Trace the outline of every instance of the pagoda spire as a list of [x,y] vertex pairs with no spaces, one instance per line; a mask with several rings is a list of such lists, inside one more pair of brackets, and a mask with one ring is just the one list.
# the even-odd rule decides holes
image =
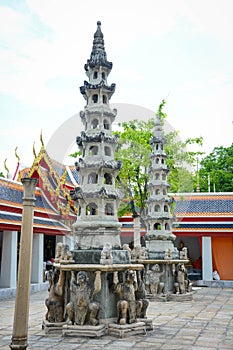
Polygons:
[[96,66],[101,64],[101,65],[106,67],[110,69],[112,69],[112,62],[108,62],[107,60],[107,56],[104,45],[104,36],[101,30],[101,23],[99,20],[97,23],[97,29],[94,35],[93,45],[91,53],[90,58],[87,62],[84,67],[87,72],[89,67],[93,68]]

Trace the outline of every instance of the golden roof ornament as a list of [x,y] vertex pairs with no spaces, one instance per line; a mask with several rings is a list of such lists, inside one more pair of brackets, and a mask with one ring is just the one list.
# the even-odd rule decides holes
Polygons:
[[33,147],[33,154],[36,159],[37,157],[35,149],[35,142],[34,140]]
[[42,136],[42,131],[41,129],[40,135],[40,139],[42,147],[44,148],[44,144]]
[[18,163],[20,163],[20,158],[18,154],[17,153],[18,145],[15,149],[15,155],[18,160]]
[[4,160],[4,167],[6,171],[6,177],[8,180],[9,176],[9,169],[6,164],[7,158]]

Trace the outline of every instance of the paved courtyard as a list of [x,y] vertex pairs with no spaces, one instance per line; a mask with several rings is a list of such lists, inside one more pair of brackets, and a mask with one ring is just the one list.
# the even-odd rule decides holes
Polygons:
[[[30,313],[28,336],[29,344],[29,349],[67,349],[71,350],[76,349],[101,350],[123,350],[134,349],[142,350],[146,349],[155,350],[211,350],[233,349],[233,289],[227,288],[202,288],[195,291],[194,301],[184,302],[151,302],[148,311],[148,317],[153,320],[154,330],[149,332],[145,335],[140,335],[134,336],[124,339],[120,339],[110,336],[105,336],[101,338],[90,339],[67,337],[63,338],[58,335],[45,335],[41,326],[46,310],[44,305],[44,301],[48,294],[47,291],[44,291],[31,294]],[[9,345],[11,341],[15,299],[6,299],[0,301],[0,349],[9,349]]]

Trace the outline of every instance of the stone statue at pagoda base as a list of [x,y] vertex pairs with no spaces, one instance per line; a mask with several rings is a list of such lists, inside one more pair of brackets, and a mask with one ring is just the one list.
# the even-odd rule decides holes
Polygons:
[[45,320],[42,324],[42,328],[44,329],[46,334],[51,333],[61,333],[62,327],[65,323],[64,310],[64,289],[65,275],[64,271],[60,271],[54,268],[48,272],[48,276],[47,278],[49,282],[49,289],[48,287],[49,294],[48,298],[44,301],[47,308],[47,311],[45,316]]
[[66,306],[66,310],[68,317],[68,323],[74,325],[81,325],[79,326],[88,325],[97,326],[99,323],[98,317],[99,309],[99,305],[97,302],[93,301],[93,297],[96,293],[100,291],[101,287],[100,282],[100,271],[96,272],[96,279],[98,279],[98,283],[95,283],[95,287],[97,287],[94,291],[88,284],[88,278],[86,272],[82,271],[79,271],[76,277],[74,271],[72,271],[71,282],[71,288],[70,286],[71,294],[71,300]]
[[190,288],[191,288],[190,283],[188,277],[187,271],[183,263],[179,263],[177,266],[177,270],[175,272],[174,270],[175,280],[174,287],[176,295],[177,294],[184,294],[191,291]]
[[165,273],[164,269],[161,273],[159,264],[156,264],[152,266],[151,270],[148,271],[149,275],[149,293],[153,296],[155,296],[159,294],[163,294],[164,292],[164,282],[161,281],[161,278]]
[[117,304],[117,323],[121,325],[125,325],[127,323],[133,323],[137,322],[136,315],[140,313],[142,308],[142,301],[136,301],[135,294],[137,288],[137,284],[135,280],[135,273],[131,270],[127,270],[125,273],[125,282],[120,283],[118,279],[118,273],[114,272],[113,282],[114,286],[114,293],[118,294],[120,298]]

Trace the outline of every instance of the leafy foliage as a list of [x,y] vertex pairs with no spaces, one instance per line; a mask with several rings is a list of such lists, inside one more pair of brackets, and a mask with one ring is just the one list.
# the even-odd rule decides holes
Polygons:
[[[118,160],[122,160],[123,165],[118,175],[119,186],[124,189],[125,195],[125,199],[120,205],[118,213],[121,216],[128,212],[142,211],[145,205],[145,201],[147,197],[148,176],[147,171],[150,164],[150,156],[151,150],[150,140],[152,139],[154,130],[154,119],[152,118],[147,121],[135,120],[119,124],[123,130],[117,133],[120,137],[120,141],[114,157]],[[188,152],[185,147],[189,144],[202,144],[202,138],[189,139],[184,142],[178,140],[178,131],[171,131],[166,136],[166,141],[165,151],[168,155],[167,160],[167,164],[170,170],[168,181],[171,185],[170,191],[175,192],[191,192],[193,189],[193,174],[187,169],[187,165],[192,166],[195,164],[197,153],[193,152]],[[166,101],[163,100],[158,109],[157,114],[163,122],[167,115],[162,111]]]
[[210,181],[210,191],[223,192],[229,192],[233,191],[233,142],[230,147],[226,148],[222,146],[213,148],[213,151],[200,162],[201,167],[199,172],[200,186],[200,190],[203,192],[208,192],[208,176]]

